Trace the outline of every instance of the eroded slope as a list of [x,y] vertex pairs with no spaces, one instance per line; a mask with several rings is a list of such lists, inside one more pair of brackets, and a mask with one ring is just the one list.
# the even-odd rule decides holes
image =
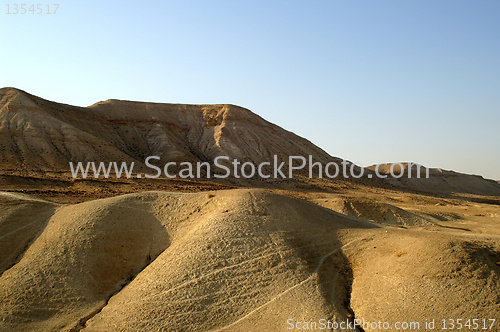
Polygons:
[[[0,277],[0,329],[18,331],[52,330],[61,331],[82,329],[92,331],[224,330],[231,331],[267,330],[287,330],[287,320],[302,321],[362,319],[393,321],[404,318],[423,321],[427,319],[498,317],[498,267],[493,263],[498,257],[498,249],[492,241],[478,235],[471,236],[389,227],[354,219],[305,201],[257,190],[227,190],[214,192],[191,194],[156,192],[126,195],[57,208],[41,233],[17,262]],[[2,211],[10,211],[12,205],[2,204]]]

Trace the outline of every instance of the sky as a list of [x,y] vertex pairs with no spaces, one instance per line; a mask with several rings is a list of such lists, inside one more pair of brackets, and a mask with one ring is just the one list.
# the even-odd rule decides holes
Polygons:
[[15,87],[49,100],[80,106],[88,106],[102,100],[115,99],[194,104],[234,104],[248,108],[265,119],[308,139],[332,155],[366,166],[377,163],[408,161],[500,180],[500,0],[439,0],[402,1],[398,0],[261,1],[95,1],[39,0],[44,13],[14,14],[14,5],[22,2],[1,0],[0,13],[0,87]]

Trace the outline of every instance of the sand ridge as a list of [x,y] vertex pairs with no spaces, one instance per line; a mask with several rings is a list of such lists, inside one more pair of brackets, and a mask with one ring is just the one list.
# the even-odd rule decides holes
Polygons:
[[[450,311],[462,317],[492,317],[498,314],[498,284],[499,267],[494,263],[499,253],[498,245],[484,237],[465,238],[459,233],[438,233],[419,228],[403,229],[351,218],[307,201],[253,189],[237,189],[192,194],[160,192],[131,194],[58,207],[35,240],[30,245],[16,264],[4,272],[0,279],[1,328],[15,331],[36,330],[88,330],[92,331],[159,330],[286,330],[286,319],[305,320],[331,319],[339,321],[355,317],[393,321],[404,318],[419,319],[449,317]],[[24,201],[19,197],[9,197],[9,202],[2,201],[2,209],[9,211],[13,200]],[[417,303],[427,303],[416,311]]]

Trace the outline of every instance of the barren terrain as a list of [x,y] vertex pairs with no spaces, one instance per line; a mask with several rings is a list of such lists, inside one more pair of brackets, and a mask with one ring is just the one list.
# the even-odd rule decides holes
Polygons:
[[[303,328],[323,319],[339,323],[356,319],[375,322],[420,322],[419,331],[426,331],[425,321],[478,319],[487,323],[500,317],[500,183],[480,177],[433,169],[431,179],[384,180],[322,179],[300,176],[296,179],[277,181],[227,179],[215,182],[211,179],[71,179],[67,167],[68,161],[101,160],[136,161],[139,165],[146,154],[157,154],[168,160],[206,161],[221,153],[245,160],[265,160],[274,154],[282,156],[313,154],[324,162],[337,160],[311,143],[264,120],[245,109],[226,105],[179,105],[108,101],[85,108],[56,104],[11,88],[1,90],[0,255],[0,331],[287,331],[292,323]],[[371,326],[357,331],[383,331]],[[490,331],[500,331],[497,321]]]

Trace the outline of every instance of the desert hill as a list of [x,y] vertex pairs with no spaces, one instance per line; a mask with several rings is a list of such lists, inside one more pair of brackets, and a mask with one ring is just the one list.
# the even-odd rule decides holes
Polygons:
[[[256,165],[266,161],[273,161],[273,156],[278,155],[278,162],[285,161],[291,156],[313,156],[314,161],[324,164],[332,161],[340,165],[341,159],[330,155],[309,141],[263,119],[245,108],[232,105],[188,105],[109,100],[97,103],[88,107],[78,107],[49,101],[15,88],[2,88],[0,94],[0,189],[10,189],[12,183],[20,183],[23,177],[29,184],[39,178],[42,183],[49,176],[55,181],[64,180],[68,182],[63,187],[72,186],[69,162],[119,162],[134,163],[134,173],[153,173],[144,163],[147,156],[159,156],[161,161],[154,162],[160,167],[168,162],[208,162],[213,165],[213,160],[218,156],[224,156],[244,162],[249,161]],[[291,180],[277,181],[272,178],[264,181],[258,176],[253,180],[231,178],[227,181],[221,180],[217,183],[248,187],[279,187],[289,189],[295,186],[330,190],[333,182],[359,182],[369,186],[392,187],[430,193],[461,193],[485,195],[500,195],[500,184],[483,178],[448,171],[432,170],[430,179],[378,179],[365,177],[359,180],[340,177],[333,181],[324,180],[316,181],[300,175]],[[391,167],[388,163],[379,169],[382,173]],[[373,167],[367,167],[365,174],[372,173]]]
[[[338,322],[356,318],[371,321],[419,321],[423,325],[426,319],[488,319],[498,317],[500,261],[498,235],[457,232],[437,232],[419,228],[405,229],[354,219],[306,201],[257,190],[240,189],[190,194],[155,191],[96,200],[74,205],[60,205],[18,194],[0,193],[0,207],[4,213],[0,222],[0,239],[10,253],[1,256],[3,269],[0,279],[0,330],[17,331],[102,331],[157,330],[224,331],[286,331],[293,323],[326,319]],[[23,243],[15,248],[7,243]]]
[[315,160],[324,163],[337,160],[310,142],[267,121],[246,109],[232,105],[185,105],[109,100],[86,107],[77,107],[48,101],[14,88],[0,89],[0,148],[1,170],[49,171],[69,172],[69,162],[134,161],[138,170],[145,169],[144,162],[147,156],[160,156],[162,164],[171,161],[183,162],[211,161],[218,156],[227,156],[242,162],[251,161],[255,164],[273,160],[274,154],[281,160],[286,160],[291,155],[314,156]]
[[[392,163],[378,165],[379,173],[384,174],[389,176],[383,180],[397,187],[411,189],[418,192],[428,192],[435,193],[452,192],[476,194],[489,195],[500,195],[500,185],[497,181],[486,179],[479,175],[471,175],[443,169],[422,167],[420,170],[420,178],[417,178],[418,172],[417,168],[414,164],[409,171],[408,167],[409,163],[405,162],[400,165],[394,164],[393,169],[395,174],[398,175],[403,172],[402,178],[391,178],[390,173]],[[366,168],[371,170],[375,170],[375,165]],[[427,171],[429,172],[429,178],[424,178]],[[401,165],[404,168],[401,170]]]
[[[300,176],[292,181],[222,181],[195,179],[72,179],[68,177],[70,161],[133,161],[141,172],[145,156],[156,155],[166,161],[211,161],[219,154],[256,164],[278,155],[281,161],[291,155],[312,155],[319,162],[339,161],[308,141],[262,119],[246,109],[232,105],[181,105],[109,100],[84,108],[51,102],[10,87],[0,91],[0,331],[287,331],[291,324],[305,330],[309,322],[323,319],[338,323],[357,319],[374,322],[420,322],[419,331],[425,331],[425,321],[449,319],[478,319],[489,326],[489,319],[500,317],[500,227],[500,183],[479,177],[430,168],[430,179],[395,179],[329,180]],[[354,329],[358,331],[384,331],[372,326]],[[379,166],[380,173],[387,174],[392,164]],[[409,173],[405,163],[402,172]]]

